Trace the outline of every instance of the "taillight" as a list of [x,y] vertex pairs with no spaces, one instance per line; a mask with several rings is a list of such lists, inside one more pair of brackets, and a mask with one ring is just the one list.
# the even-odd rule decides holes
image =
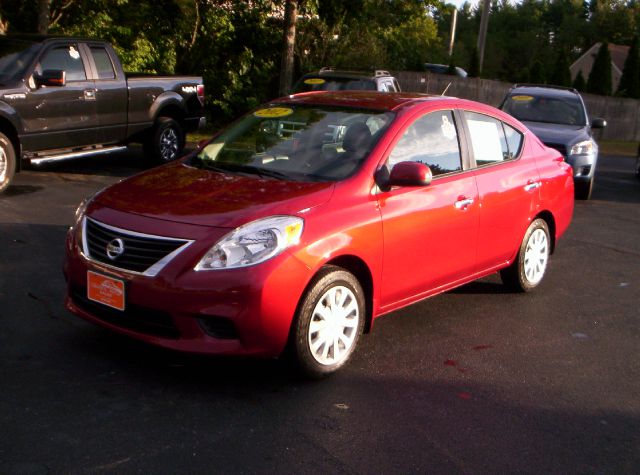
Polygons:
[[205,97],[205,86],[202,84],[198,85],[197,86],[197,96],[202,106],[203,105],[204,107]]

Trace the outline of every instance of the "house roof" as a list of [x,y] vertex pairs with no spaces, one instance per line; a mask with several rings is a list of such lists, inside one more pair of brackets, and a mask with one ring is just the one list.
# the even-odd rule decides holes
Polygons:
[[[613,89],[616,90],[618,86],[630,47],[625,45],[609,44],[608,47],[611,58],[612,70],[612,81]],[[602,43],[598,42],[593,45],[569,67],[573,81],[580,70],[585,80],[587,80],[592,69],[595,58]]]

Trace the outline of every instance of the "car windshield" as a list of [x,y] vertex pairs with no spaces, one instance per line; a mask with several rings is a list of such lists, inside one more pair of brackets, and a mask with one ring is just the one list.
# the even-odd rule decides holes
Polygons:
[[247,115],[215,138],[191,159],[191,164],[198,167],[229,173],[256,175],[261,177],[294,181],[335,181],[343,179],[354,173],[365,159],[383,131],[393,119],[394,113],[369,110],[320,106],[273,105],[261,108]]
[[33,60],[37,52],[40,48],[40,44],[29,41],[4,38],[0,40],[0,82],[4,82],[21,78],[27,68]]
[[516,118],[521,121],[539,122],[569,125],[586,126],[586,118],[583,104],[576,96],[572,97],[543,97],[526,94],[513,94],[508,97],[504,103],[502,109]]
[[293,92],[297,93],[313,91],[327,91],[350,90],[378,90],[375,81],[371,79],[359,78],[320,77],[305,77],[298,82],[294,87]]

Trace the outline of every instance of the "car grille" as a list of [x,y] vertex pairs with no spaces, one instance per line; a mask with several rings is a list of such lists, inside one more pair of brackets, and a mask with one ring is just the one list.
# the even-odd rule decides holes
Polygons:
[[567,150],[565,145],[563,144],[553,143],[549,143],[545,142],[545,146],[555,149],[560,152],[563,156],[567,157]]
[[[85,218],[83,230],[83,249],[86,256],[97,261],[119,269],[140,273],[150,276],[155,276],[172,258],[189,245],[192,241],[155,236],[138,233],[109,226],[89,218]],[[116,252],[111,252],[112,256],[108,255],[108,246],[114,242],[122,251],[118,256]]]
[[156,336],[174,339],[178,339],[180,334],[171,317],[170,314],[153,310],[147,308],[129,304],[124,312],[108,307],[88,299],[86,288],[79,287],[71,289],[70,295],[73,302],[77,307],[86,312],[95,318],[119,327],[125,328],[136,332]]

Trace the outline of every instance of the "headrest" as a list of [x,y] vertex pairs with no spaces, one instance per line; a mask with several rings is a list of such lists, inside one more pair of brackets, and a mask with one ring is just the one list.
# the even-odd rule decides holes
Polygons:
[[360,122],[350,125],[344,137],[342,147],[346,151],[351,152],[362,151],[366,151],[370,144],[372,136],[368,127],[363,123]]

